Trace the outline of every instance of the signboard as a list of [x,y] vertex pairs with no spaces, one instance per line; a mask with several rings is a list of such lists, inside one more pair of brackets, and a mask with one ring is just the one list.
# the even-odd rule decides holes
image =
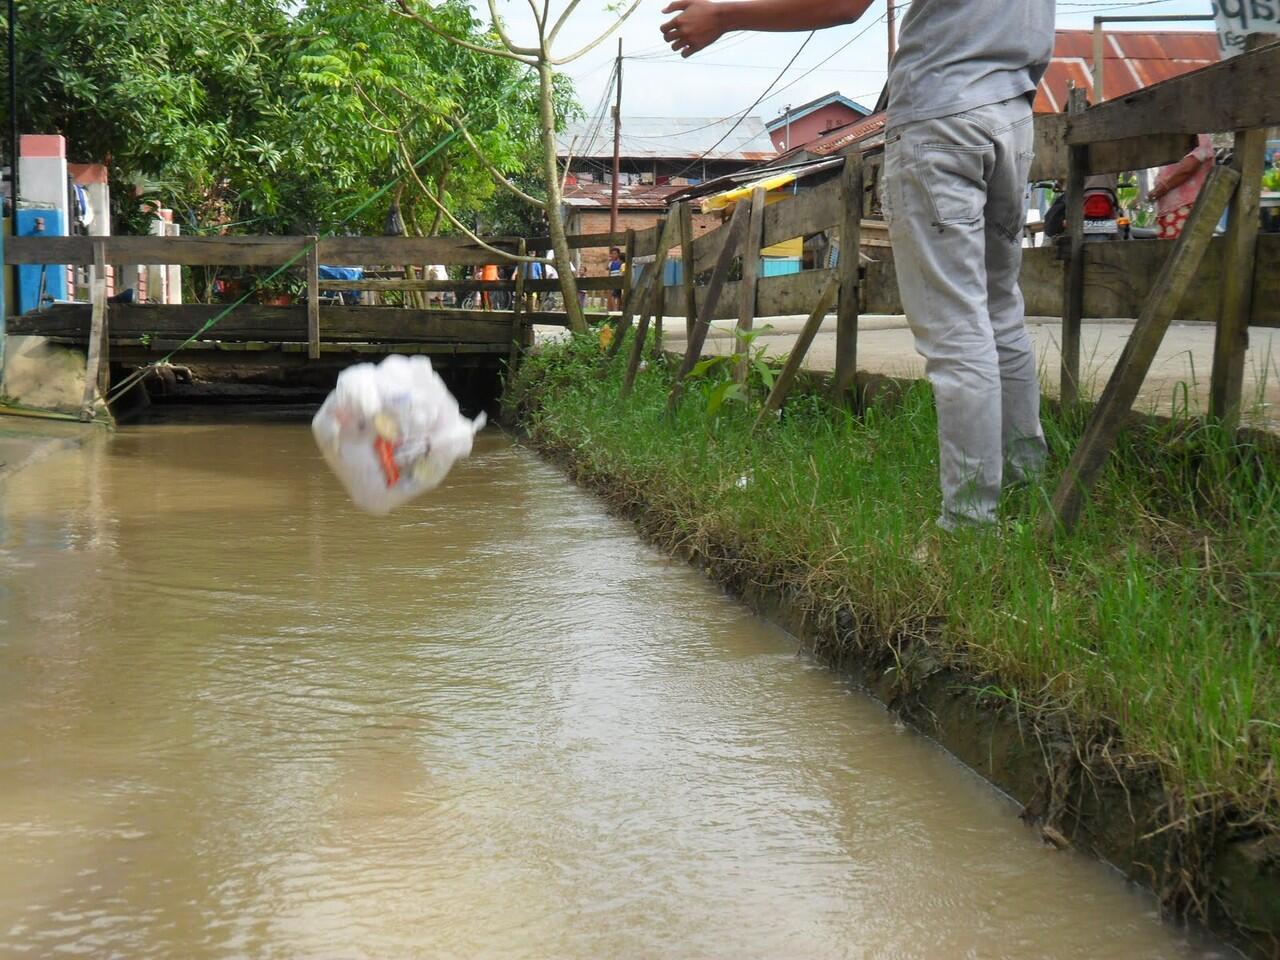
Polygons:
[[1214,0],[1213,6],[1217,24],[1217,32],[1221,55],[1225,58],[1244,52],[1247,35],[1253,33],[1280,35],[1280,0]]

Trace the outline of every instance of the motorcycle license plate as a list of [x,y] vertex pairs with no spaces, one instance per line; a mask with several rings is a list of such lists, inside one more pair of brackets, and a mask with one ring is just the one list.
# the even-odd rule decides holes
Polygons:
[[1110,235],[1115,235],[1118,231],[1118,227],[1116,221],[1112,220],[1092,220],[1086,219],[1084,222],[1084,233],[1095,235],[1103,234]]

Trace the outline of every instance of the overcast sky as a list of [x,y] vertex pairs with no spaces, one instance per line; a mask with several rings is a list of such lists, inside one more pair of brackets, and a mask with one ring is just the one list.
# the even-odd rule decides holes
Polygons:
[[[721,117],[745,110],[769,85],[804,42],[805,34],[731,35],[686,61],[664,47],[658,27],[667,17],[660,12],[669,0],[645,0],[615,35],[583,59],[565,68],[575,81],[583,107],[591,114],[605,95],[617,47],[616,36],[622,35],[624,56],[638,58],[624,60],[623,115]],[[788,104],[797,105],[835,90],[871,108],[884,82],[887,44],[884,0],[876,0],[859,23],[816,33],[771,93],[752,111],[767,121],[782,112]],[[1149,0],[1145,2],[1058,2],[1059,28],[1091,28],[1094,14],[1211,14],[1211,0]],[[584,0],[556,42],[556,52],[562,54],[586,44],[617,18],[604,9],[603,0]],[[527,2],[507,0],[501,5],[514,31],[531,19]],[[1139,25],[1121,25],[1115,29],[1213,29],[1212,22]],[[554,0],[553,13],[564,4]]]

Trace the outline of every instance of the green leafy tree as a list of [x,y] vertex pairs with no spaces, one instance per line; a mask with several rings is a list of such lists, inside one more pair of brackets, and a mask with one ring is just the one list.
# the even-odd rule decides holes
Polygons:
[[[295,141],[313,165],[341,189],[335,197],[359,196],[395,179],[392,197],[407,233],[423,235],[459,228],[491,207],[496,187],[486,164],[516,178],[538,162],[536,148],[539,120],[537,79],[518,64],[486,56],[450,42],[418,24],[393,16],[388,5],[366,0],[312,0],[298,14],[299,43],[294,58],[295,74],[302,88]],[[465,4],[455,2],[441,8],[438,14],[459,37],[483,41],[485,35]],[[484,161],[454,130],[463,117],[483,150]],[[556,92],[562,110],[575,109],[567,88]]]
[[404,17],[423,25],[437,35],[466,50],[533,68],[538,77],[539,138],[542,151],[542,194],[539,198],[526,192],[511,181],[487,153],[485,145],[468,130],[469,122],[459,119],[457,128],[496,182],[530,205],[545,212],[571,330],[584,333],[586,328],[577,293],[562,209],[562,184],[557,158],[556,132],[564,123],[557,111],[557,68],[579,59],[610,36],[639,5],[640,0],[631,0],[612,25],[581,48],[563,55],[556,50],[556,39],[582,0],[569,0],[553,20],[550,0],[528,0],[536,43],[518,43],[507,29],[497,11],[497,0],[488,0],[492,37],[478,41],[459,34],[455,18],[461,14],[471,17],[464,0],[451,0],[434,7],[417,0],[395,0]]
[[121,185],[132,184],[162,203],[174,205],[186,220],[203,222],[247,215],[278,219],[287,215],[286,193],[279,184],[288,154],[280,145],[279,134],[291,120],[288,94],[280,82],[279,65],[287,60],[293,40],[291,22],[274,0],[103,0],[18,0],[19,115],[22,129],[65,134],[72,157],[109,164],[122,214],[137,206]]
[[[381,233],[391,206],[410,232],[427,234],[479,216],[492,205],[494,188],[487,163],[517,178],[538,161],[539,85],[531,70],[448,43],[437,34],[391,15],[389,5],[369,0],[312,0],[283,10],[280,0],[18,0],[21,82],[18,104],[22,129],[65,134],[73,158],[109,164],[118,219],[138,220],[140,198],[173,208],[190,228],[238,225],[253,232],[310,232],[334,228],[395,179],[395,186],[348,227]],[[466,42],[483,42],[486,35],[468,7],[456,1],[440,9],[439,20]],[[459,135],[434,154],[431,147],[453,134],[458,116],[465,116],[486,156],[483,162]],[[564,85],[555,93],[562,112],[574,109]]]

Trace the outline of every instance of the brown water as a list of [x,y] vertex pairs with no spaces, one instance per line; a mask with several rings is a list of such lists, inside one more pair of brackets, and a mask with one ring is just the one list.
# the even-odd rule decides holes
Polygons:
[[107,441],[50,456],[0,486],[0,956],[186,957],[958,957],[1147,958],[1209,955],[1155,920],[1153,904],[1103,867],[1040,845],[1006,800],[837,678],[794,656],[794,642],[721,594],[696,572],[657,553],[554,470],[493,432],[439,492],[382,520],[353,513],[316,454],[305,421],[257,421],[222,424],[178,423],[125,429]]

